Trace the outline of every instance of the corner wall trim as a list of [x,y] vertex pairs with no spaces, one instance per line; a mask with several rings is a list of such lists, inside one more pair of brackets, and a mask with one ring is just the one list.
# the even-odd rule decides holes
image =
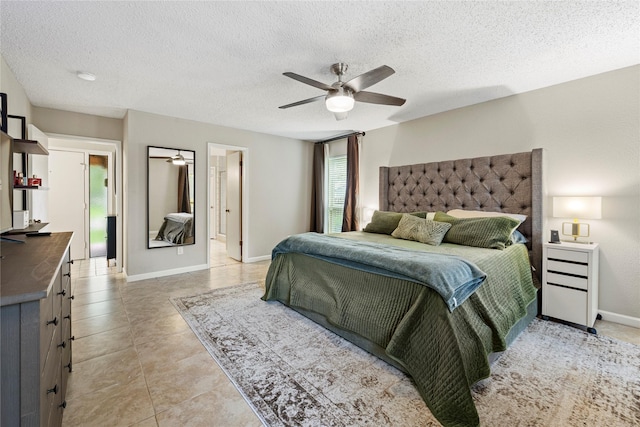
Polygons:
[[196,271],[205,270],[209,268],[206,264],[203,264],[186,267],[173,269],[169,270],[157,271],[153,272],[134,275],[126,275],[126,282],[133,282],[142,280],[168,276]]
[[598,313],[602,315],[603,320],[604,320],[624,325],[634,327],[640,329],[640,318],[619,314],[605,311],[601,310],[598,310]]
[[251,263],[263,261],[270,261],[271,259],[271,255],[266,255],[262,256],[249,258],[245,261],[243,262],[250,263]]

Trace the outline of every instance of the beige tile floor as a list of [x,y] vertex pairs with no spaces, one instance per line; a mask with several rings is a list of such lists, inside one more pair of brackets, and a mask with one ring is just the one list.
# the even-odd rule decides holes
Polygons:
[[[67,394],[67,407],[64,413],[63,426],[261,426],[260,422],[169,301],[171,297],[186,296],[217,288],[256,281],[262,283],[270,262],[243,264],[227,258],[222,244],[212,240],[212,268],[208,270],[130,283],[107,266],[104,259],[76,262],[74,268],[73,332],[75,339],[73,346],[73,371],[70,376]],[[595,326],[601,334],[640,344],[640,330],[599,320]]]

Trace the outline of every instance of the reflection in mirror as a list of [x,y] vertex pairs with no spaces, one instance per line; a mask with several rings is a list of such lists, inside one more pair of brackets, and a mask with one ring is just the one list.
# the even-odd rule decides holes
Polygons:
[[191,150],[176,149],[148,146],[147,181],[147,233],[148,249],[195,244],[195,184],[194,180],[195,164],[195,152]]

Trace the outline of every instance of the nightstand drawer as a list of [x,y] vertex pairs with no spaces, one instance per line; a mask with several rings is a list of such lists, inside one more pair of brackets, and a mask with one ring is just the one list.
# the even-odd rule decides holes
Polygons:
[[587,292],[550,285],[543,290],[548,294],[544,298],[550,303],[546,305],[546,311],[542,314],[552,317],[583,325],[587,325]]
[[570,274],[583,276],[584,277],[588,277],[588,265],[563,262],[562,261],[548,260],[547,265],[547,270],[552,271]]
[[585,277],[568,276],[568,275],[559,274],[547,271],[546,278],[546,282],[550,285],[558,285],[581,289],[586,290],[588,289],[588,279]]
[[563,260],[575,262],[588,263],[589,256],[588,253],[584,252],[568,250],[564,249],[548,248],[547,251],[547,258],[552,259]]

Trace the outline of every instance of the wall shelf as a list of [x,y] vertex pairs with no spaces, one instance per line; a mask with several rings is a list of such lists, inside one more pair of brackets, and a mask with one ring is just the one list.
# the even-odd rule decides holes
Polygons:
[[41,186],[28,186],[18,185],[14,185],[13,188],[15,190],[40,190],[40,191],[44,190],[48,190],[49,189]]
[[47,155],[49,154],[48,150],[37,141],[33,140],[21,139],[13,139],[13,153],[21,153],[41,155]]

